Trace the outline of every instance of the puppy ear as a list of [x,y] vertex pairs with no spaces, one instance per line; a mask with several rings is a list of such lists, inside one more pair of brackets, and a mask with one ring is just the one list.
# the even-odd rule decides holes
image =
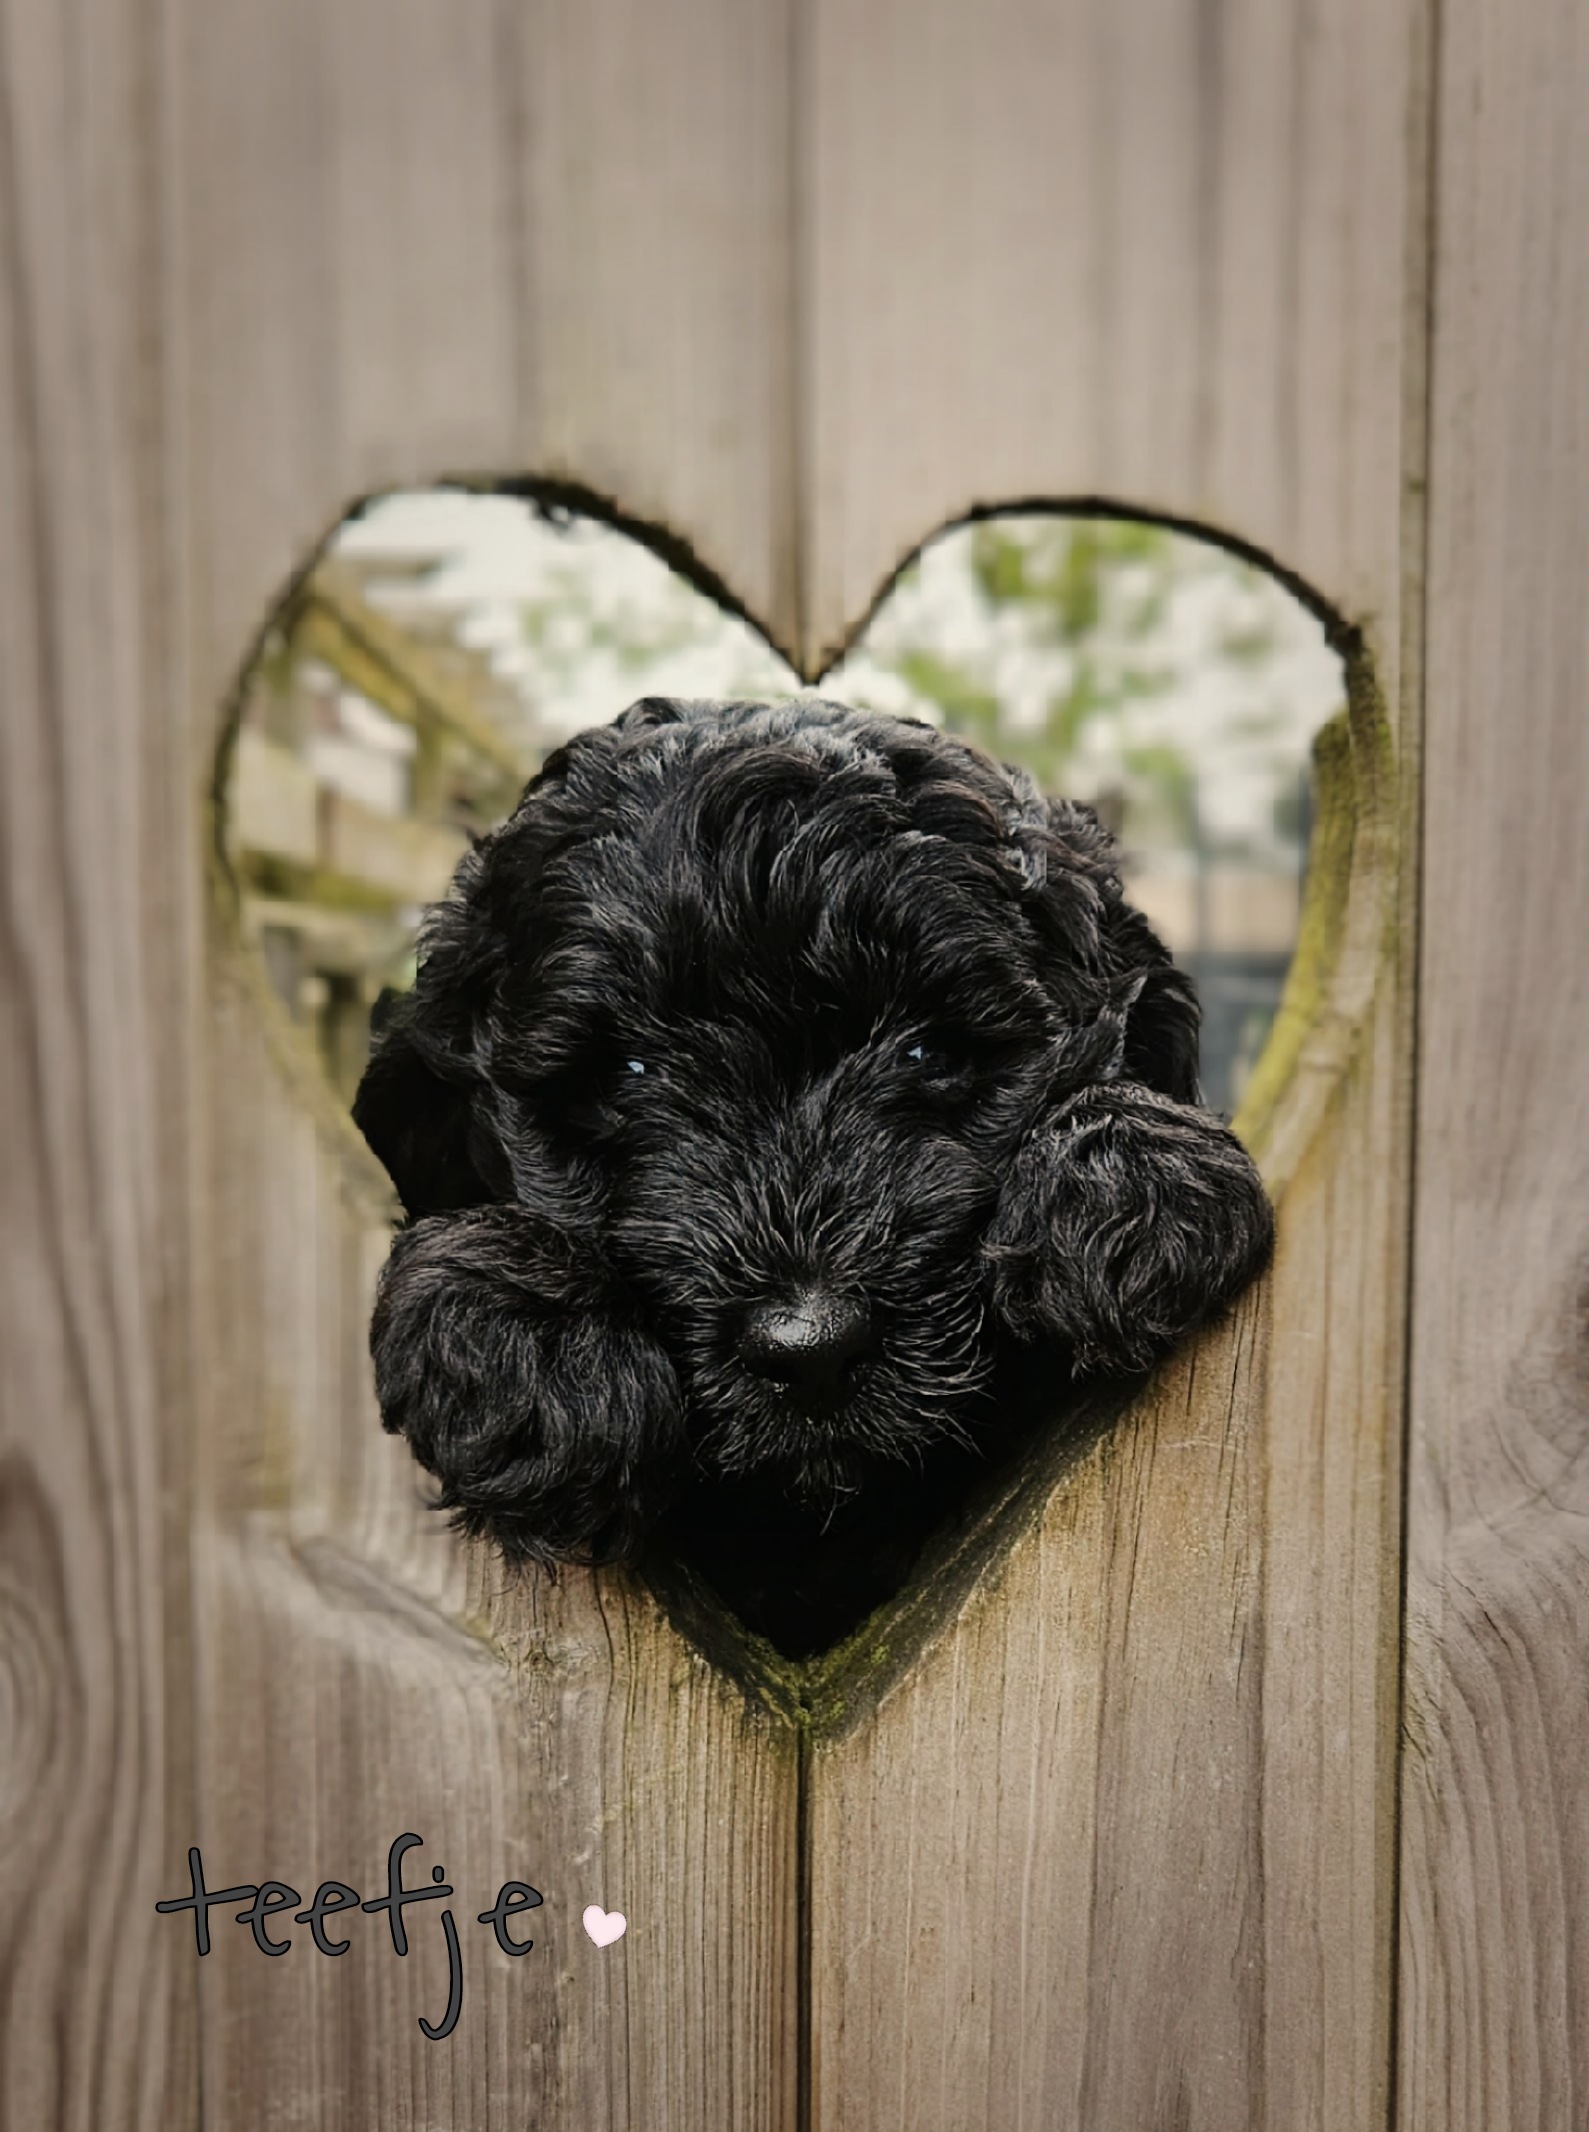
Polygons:
[[1120,857],[1115,839],[1091,808],[1065,799],[1043,800],[1042,834],[1049,848],[1035,867],[1038,888],[1056,907],[1051,918],[1063,940],[1093,947],[1113,1000],[1126,1010],[1119,1070],[1122,1076],[1186,1104],[1199,1102],[1198,1055],[1201,1011],[1191,979],[1177,967],[1145,917],[1126,900],[1119,876]]
[[485,1085],[476,1057],[476,1034],[494,996],[501,948],[481,906],[484,846],[475,848],[460,866],[451,897],[430,911],[422,934],[419,972],[413,992],[399,1002],[375,1048],[354,1101],[353,1118],[392,1179],[406,1212],[413,1217],[484,1204],[500,1196],[506,1167],[478,1100]]
[[1048,1111],[1019,1153],[985,1242],[995,1309],[1017,1338],[1054,1340],[1068,1348],[1076,1374],[1137,1372],[1170,1350],[1184,1334],[1229,1304],[1267,1265],[1272,1250],[1273,1216],[1256,1169],[1236,1138],[1212,1116],[1125,1080],[1088,1089]]
[[1113,952],[1132,973],[1121,1063],[1122,1076],[1183,1104],[1197,1105],[1201,1098],[1198,1073],[1201,1010],[1191,978],[1174,964],[1143,916],[1117,895],[1108,913],[1107,932]]
[[665,1498],[681,1459],[680,1401],[674,1371],[659,1347],[593,1303],[591,1269],[579,1267],[567,1241],[512,1206],[496,1206],[418,1221],[398,1236],[380,1281],[370,1335],[383,1425],[407,1438],[417,1458],[441,1483],[437,1499],[460,1530],[492,1539],[510,1559],[595,1562],[626,1555]]
[[440,1072],[428,1059],[415,1028],[415,1002],[401,1003],[375,1049],[354,1101],[352,1117],[390,1176],[409,1216],[438,1213],[486,1203],[492,1197],[478,1160],[483,1136],[475,1124],[469,1080],[461,1074]]

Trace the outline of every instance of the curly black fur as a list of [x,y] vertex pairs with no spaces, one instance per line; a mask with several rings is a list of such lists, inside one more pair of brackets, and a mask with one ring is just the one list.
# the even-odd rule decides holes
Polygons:
[[911,1532],[992,1433],[994,1370],[1016,1348],[1043,1356],[1051,1384],[1143,1369],[1252,1280],[1271,1250],[1271,1213],[1250,1159],[1198,1100],[1196,999],[1143,918],[1123,900],[1110,840],[1088,809],[1040,796],[1029,777],[927,727],[808,699],[781,707],[647,700],[553,754],[509,821],[474,848],[425,926],[418,980],[372,1058],[354,1112],[408,1212],[380,1284],[371,1337],[384,1424],[405,1434],[459,1523],[523,1559],[603,1560],[629,1553],[664,1514],[701,1546],[744,1613],[788,1648],[810,1649],[859,1616],[908,1561]]

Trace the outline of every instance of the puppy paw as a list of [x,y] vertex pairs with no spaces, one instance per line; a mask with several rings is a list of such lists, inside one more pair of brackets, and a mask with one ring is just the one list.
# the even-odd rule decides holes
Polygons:
[[1211,1115],[1127,1081],[1088,1089],[1050,1111],[1022,1148],[985,1241],[995,1309],[1009,1330],[1022,1340],[1049,1339],[1068,1347],[1076,1375],[1129,1373],[1148,1367],[1190,1330],[1226,1306],[1269,1263],[1274,1217],[1255,1167],[1233,1134]]
[[674,1372],[662,1349],[612,1310],[596,1273],[566,1240],[514,1206],[495,1206],[418,1220],[398,1235],[380,1280],[370,1334],[383,1425],[407,1438],[415,1454],[441,1484],[437,1500],[461,1530],[491,1538],[510,1557],[544,1561],[608,1561],[627,1553],[662,1501],[661,1476],[680,1463],[680,1398]]

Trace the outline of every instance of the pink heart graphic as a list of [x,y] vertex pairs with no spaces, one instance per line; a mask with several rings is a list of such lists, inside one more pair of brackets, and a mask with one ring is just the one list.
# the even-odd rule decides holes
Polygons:
[[618,1912],[607,1913],[593,1903],[584,1910],[582,1920],[585,1931],[596,1946],[603,1947],[613,1943],[624,1935],[627,1925],[625,1916]]

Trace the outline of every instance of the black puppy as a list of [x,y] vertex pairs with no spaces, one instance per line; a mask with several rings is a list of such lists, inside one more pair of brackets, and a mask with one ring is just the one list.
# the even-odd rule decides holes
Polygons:
[[371,1059],[354,1112],[409,1214],[382,1277],[371,1334],[382,1414],[441,1483],[439,1502],[514,1558],[593,1561],[624,1555],[668,1512],[748,1618],[788,1649],[813,1649],[858,1617],[900,1573],[924,1521],[999,1426],[995,1365],[1018,1349],[1042,1359],[1052,1413],[1077,1380],[1142,1370],[1261,1271],[1271,1247],[1271,1212],[1250,1159],[1197,1099],[1197,1009],[1190,984],[1121,893],[1110,839],[1087,809],[1041,796],[1029,777],[927,727],[809,699],[777,707],[650,700],[555,752],[508,822],[473,849],[425,925],[418,980]]

